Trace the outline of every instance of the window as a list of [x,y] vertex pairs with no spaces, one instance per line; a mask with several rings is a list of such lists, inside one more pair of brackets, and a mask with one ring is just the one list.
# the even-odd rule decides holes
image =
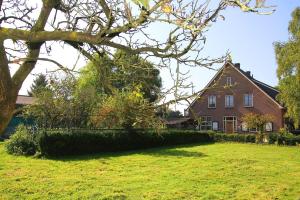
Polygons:
[[200,127],[199,125],[200,130],[212,130],[212,117],[208,116],[203,116],[199,119],[201,120],[200,123]]
[[247,132],[248,131],[248,127],[246,122],[242,122],[241,127],[241,128],[243,132]]
[[272,132],[273,131],[272,127],[273,129],[273,125],[272,122],[268,122],[267,124],[266,122],[265,129],[267,132]]
[[248,130],[251,132],[258,132],[258,128],[252,128]]
[[229,108],[234,106],[234,99],[233,95],[226,95],[225,98],[225,107]]
[[253,94],[244,94],[244,107],[253,107]]
[[218,122],[213,122],[212,125],[212,130],[217,131],[218,129]]
[[232,81],[231,77],[227,77],[226,80],[226,84],[227,86],[231,86],[232,85]]
[[216,108],[216,96],[210,95],[212,96],[208,96],[208,108]]

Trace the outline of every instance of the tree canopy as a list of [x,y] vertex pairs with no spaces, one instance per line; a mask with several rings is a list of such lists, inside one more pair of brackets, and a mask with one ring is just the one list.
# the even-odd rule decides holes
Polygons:
[[104,98],[102,103],[95,109],[91,118],[91,121],[94,126],[102,128],[123,128],[127,129],[138,128],[158,128],[162,126],[162,124],[159,119],[155,114],[155,110],[153,104],[149,103],[148,100],[144,99],[143,94],[138,86],[129,91],[118,91],[113,94],[115,95],[108,96]]
[[274,120],[274,116],[267,114],[261,115],[263,114],[248,113],[242,117],[242,121],[246,123],[248,128],[253,129],[257,128],[258,131],[262,133],[265,129],[265,125],[269,122],[272,122]]
[[153,64],[143,59],[138,55],[133,55],[122,50],[118,50],[111,58],[107,55],[98,56],[95,58],[96,62],[89,62],[86,66],[81,69],[81,73],[79,77],[79,88],[85,88],[91,86],[95,87],[97,92],[102,93],[108,94],[112,94],[116,90],[121,90],[134,88],[135,86],[139,86],[141,91],[146,99],[147,99],[151,102],[155,101],[158,98],[161,86],[161,79],[159,75],[160,74],[159,70],[155,68]]
[[277,75],[279,79],[279,87],[280,93],[278,99],[287,107],[287,111],[286,115],[291,118],[294,122],[296,126],[299,126],[300,120],[300,8],[296,8],[292,14],[292,19],[289,24],[289,28],[290,38],[287,42],[279,42],[275,43],[275,49],[277,64],[278,64]]
[[41,88],[34,93],[34,95],[36,98],[35,102],[31,105],[26,106],[23,113],[25,117],[33,118],[37,125],[41,128],[55,128],[78,127],[86,127],[89,125],[91,113],[101,99],[96,95],[96,91],[92,87],[88,87],[83,90],[77,90],[77,81],[74,77],[69,75],[62,78],[52,77],[48,87]]

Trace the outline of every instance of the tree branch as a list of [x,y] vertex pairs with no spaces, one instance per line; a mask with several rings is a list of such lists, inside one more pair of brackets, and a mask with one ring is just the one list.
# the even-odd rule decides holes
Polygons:
[[[27,55],[27,59],[25,59],[25,61],[16,72],[12,78],[13,81],[18,91],[20,89],[24,81],[31,71],[32,71],[36,64],[37,60],[39,56],[41,45],[42,45],[44,41],[35,42],[29,41],[31,40],[26,40],[29,51]],[[53,2],[57,2],[53,0],[54,1],[44,1],[43,4],[40,14],[36,22],[32,28],[31,32],[37,32],[43,30],[45,26],[52,9],[56,4]]]

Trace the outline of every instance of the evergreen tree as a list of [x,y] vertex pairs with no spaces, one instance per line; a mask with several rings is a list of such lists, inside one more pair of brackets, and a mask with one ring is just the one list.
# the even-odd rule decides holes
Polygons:
[[48,82],[46,76],[42,74],[39,74],[35,80],[34,79],[33,83],[30,88],[30,91],[27,91],[27,92],[29,96],[34,96],[32,95],[36,94],[42,90],[46,88],[47,88],[48,84]]
[[286,116],[294,120],[294,126],[299,126],[300,120],[300,8],[296,8],[292,14],[292,20],[290,21],[288,31],[289,29],[290,37],[287,42],[279,42],[275,43],[275,49],[277,64],[278,64],[277,75],[279,79],[279,86],[280,94],[278,98],[287,108]]

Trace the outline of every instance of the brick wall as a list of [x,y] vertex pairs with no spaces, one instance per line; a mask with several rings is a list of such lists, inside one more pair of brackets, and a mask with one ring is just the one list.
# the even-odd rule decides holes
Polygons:
[[[241,131],[241,119],[244,114],[248,113],[269,114],[274,116],[273,127],[273,131],[278,131],[283,125],[283,116],[284,110],[262,91],[258,88],[250,81],[245,77],[236,69],[231,65],[227,64],[222,71],[202,94],[189,109],[189,115],[193,118],[193,112],[197,117],[202,116],[212,116],[212,121],[218,122],[219,126],[219,130],[223,130],[223,116],[237,116],[237,123],[238,131]],[[244,107],[243,97],[247,93],[253,93],[253,107]],[[234,95],[234,108],[225,108],[225,95]],[[215,95],[217,100],[216,101],[216,108],[208,108],[208,95]],[[227,77],[231,77],[233,86],[229,87],[224,87]]]

